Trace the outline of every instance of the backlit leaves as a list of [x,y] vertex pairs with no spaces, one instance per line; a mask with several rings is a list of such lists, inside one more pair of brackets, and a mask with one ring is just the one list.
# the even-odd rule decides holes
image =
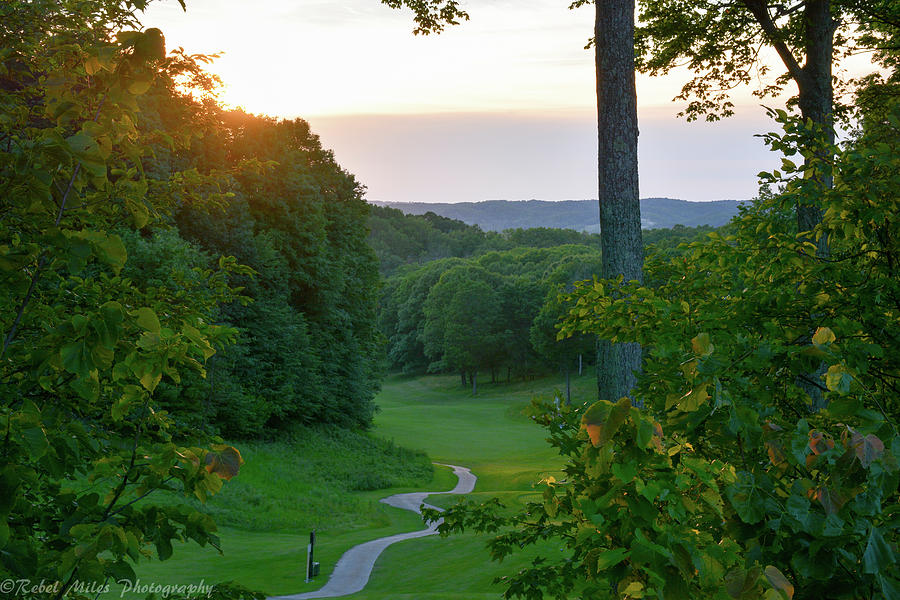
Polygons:
[[244,462],[238,450],[232,446],[218,445],[213,445],[212,450],[207,453],[205,459],[205,468],[207,472],[216,474],[223,479],[228,480],[237,475]]
[[631,400],[624,398],[615,404],[605,401],[600,401],[591,406],[584,414],[582,418],[582,426],[587,432],[593,445],[597,447],[605,445],[610,441],[629,415],[631,408]]

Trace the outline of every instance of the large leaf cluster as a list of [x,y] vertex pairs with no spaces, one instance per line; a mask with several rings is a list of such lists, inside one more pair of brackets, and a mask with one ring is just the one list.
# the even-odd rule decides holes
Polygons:
[[[647,285],[602,279],[580,284],[570,297],[573,307],[563,325],[563,332],[593,333],[610,340],[642,343],[646,359],[635,397],[646,409],[636,410],[627,399],[576,408],[538,403],[532,415],[547,427],[551,442],[568,459],[564,478],[543,481],[544,499],[511,516],[491,505],[461,505],[445,514],[444,532],[470,528],[501,533],[489,543],[496,559],[542,540],[560,541],[566,549],[561,557],[537,559],[532,566],[506,578],[507,597],[664,598],[900,598],[898,495],[900,472],[897,389],[900,378],[897,255],[900,113],[889,101],[878,112],[865,114],[857,138],[841,149],[824,142],[813,124],[777,114],[785,129],[767,141],[785,155],[781,170],[763,175],[780,192],[764,194],[734,222],[730,230],[684,246],[681,253],[651,256],[647,263]],[[798,232],[791,212],[797,204],[816,202],[823,208],[823,222],[812,232]],[[817,255],[817,238],[829,240],[830,255]],[[820,173],[833,174],[834,188],[822,188]]]

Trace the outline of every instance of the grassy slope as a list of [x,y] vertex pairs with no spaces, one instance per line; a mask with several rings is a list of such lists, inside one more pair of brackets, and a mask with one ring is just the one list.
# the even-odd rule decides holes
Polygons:
[[[454,377],[394,378],[387,380],[377,401],[382,410],[377,416],[375,434],[390,442],[355,448],[352,440],[299,439],[271,444],[240,445],[247,461],[239,477],[228,484],[210,510],[221,525],[223,557],[211,549],[185,545],[169,561],[147,563],[137,570],[142,581],[175,584],[234,580],[269,594],[286,594],[314,590],[324,584],[340,554],[355,544],[402,531],[413,531],[423,527],[416,515],[380,504],[377,499],[391,494],[415,489],[448,490],[457,482],[448,469],[436,469],[433,481],[427,482],[415,468],[416,459],[409,454],[394,467],[395,487],[371,491],[351,491],[379,483],[370,477],[374,465],[390,463],[390,457],[372,460],[371,453],[399,454],[398,446],[426,451],[432,460],[468,466],[479,478],[474,495],[484,497],[499,496],[508,504],[517,504],[535,495],[531,484],[559,467],[559,459],[543,439],[543,431],[521,414],[534,394],[549,394],[559,382],[557,378],[503,385],[481,385],[479,397],[473,398]],[[351,598],[372,600],[394,598],[468,599],[500,597],[501,588],[491,583],[495,576],[513,571],[526,562],[525,556],[498,565],[489,561],[482,537],[467,535],[443,539],[432,537],[392,545],[379,559],[367,588]],[[319,530],[316,560],[322,563],[322,576],[309,585],[303,582],[308,531],[314,522]],[[586,376],[574,380],[573,397],[589,398],[593,392],[594,378]],[[445,506],[456,500],[449,496],[434,496],[428,501]],[[326,481],[319,475],[324,472],[332,474]],[[119,597],[116,587],[108,597]]]

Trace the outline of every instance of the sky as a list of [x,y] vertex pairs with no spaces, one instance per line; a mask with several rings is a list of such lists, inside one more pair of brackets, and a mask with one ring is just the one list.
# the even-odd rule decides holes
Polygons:
[[[593,53],[583,48],[593,30],[592,8],[569,10],[567,0],[463,0],[471,19],[438,35],[414,36],[412,14],[407,10],[392,10],[376,0],[190,0],[184,13],[176,0],[155,0],[141,19],[145,26],[161,28],[170,48],[181,46],[190,53],[222,53],[209,68],[225,81],[220,100],[226,105],[281,118],[305,118],[340,164],[366,186],[368,200],[407,202],[452,202],[508,199],[570,200],[596,198],[597,179],[596,120]],[[691,200],[748,199],[757,194],[757,172],[778,166],[757,135],[775,128],[748,89],[736,92],[737,116],[715,124],[689,123],[675,117],[684,103],[672,100],[688,77],[683,72],[660,79],[638,75],[640,196]]]

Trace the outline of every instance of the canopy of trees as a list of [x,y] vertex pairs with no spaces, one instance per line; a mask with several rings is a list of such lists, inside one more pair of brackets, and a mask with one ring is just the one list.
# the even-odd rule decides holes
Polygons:
[[437,259],[453,257],[466,258],[480,255],[493,250],[507,250],[522,246],[541,248],[570,244],[595,246],[599,248],[600,240],[598,235],[579,232],[573,230],[549,228],[511,228],[502,232],[484,231],[478,226],[468,225],[459,220],[443,217],[429,211],[422,215],[408,215],[395,208],[373,206],[369,222],[370,227],[369,242],[378,256],[382,274],[386,276],[394,275],[403,265],[414,265]]
[[[451,235],[445,235],[429,224],[428,217],[405,215],[396,210],[375,208],[373,218],[383,222],[373,226],[372,237],[384,270],[389,271],[399,257],[392,248],[411,248],[408,265],[398,269],[383,284],[377,324],[386,341],[387,367],[407,373],[460,372],[463,384],[473,383],[476,372],[489,372],[492,381],[512,377],[526,377],[558,369],[567,374],[578,365],[594,364],[594,335],[558,340],[558,320],[567,310],[568,302],[560,299],[560,293],[571,292],[576,281],[589,280],[600,274],[601,260],[598,235],[546,228],[509,230],[498,234],[439,217],[434,217]],[[678,227],[671,230],[644,231],[648,253],[677,254],[679,242],[692,241],[714,229],[707,227],[696,228]],[[421,249],[427,247],[450,249],[453,240],[472,240],[453,255],[416,266],[422,259]]]
[[[60,582],[44,597],[86,599],[87,592],[69,587],[77,580],[84,586],[135,577],[131,566],[143,556],[170,557],[176,540],[219,546],[210,517],[161,495],[185,495],[205,500],[240,470],[240,452],[209,434],[252,435],[293,420],[367,426],[373,413],[377,260],[365,242],[368,211],[355,180],[335,163],[303,121],[279,122],[221,110],[212,97],[214,81],[200,69],[205,58],[167,50],[160,30],[142,30],[135,14],[145,2],[32,0],[0,3],[0,322],[3,332],[0,377],[0,579]],[[257,596],[223,587],[219,597]]]

